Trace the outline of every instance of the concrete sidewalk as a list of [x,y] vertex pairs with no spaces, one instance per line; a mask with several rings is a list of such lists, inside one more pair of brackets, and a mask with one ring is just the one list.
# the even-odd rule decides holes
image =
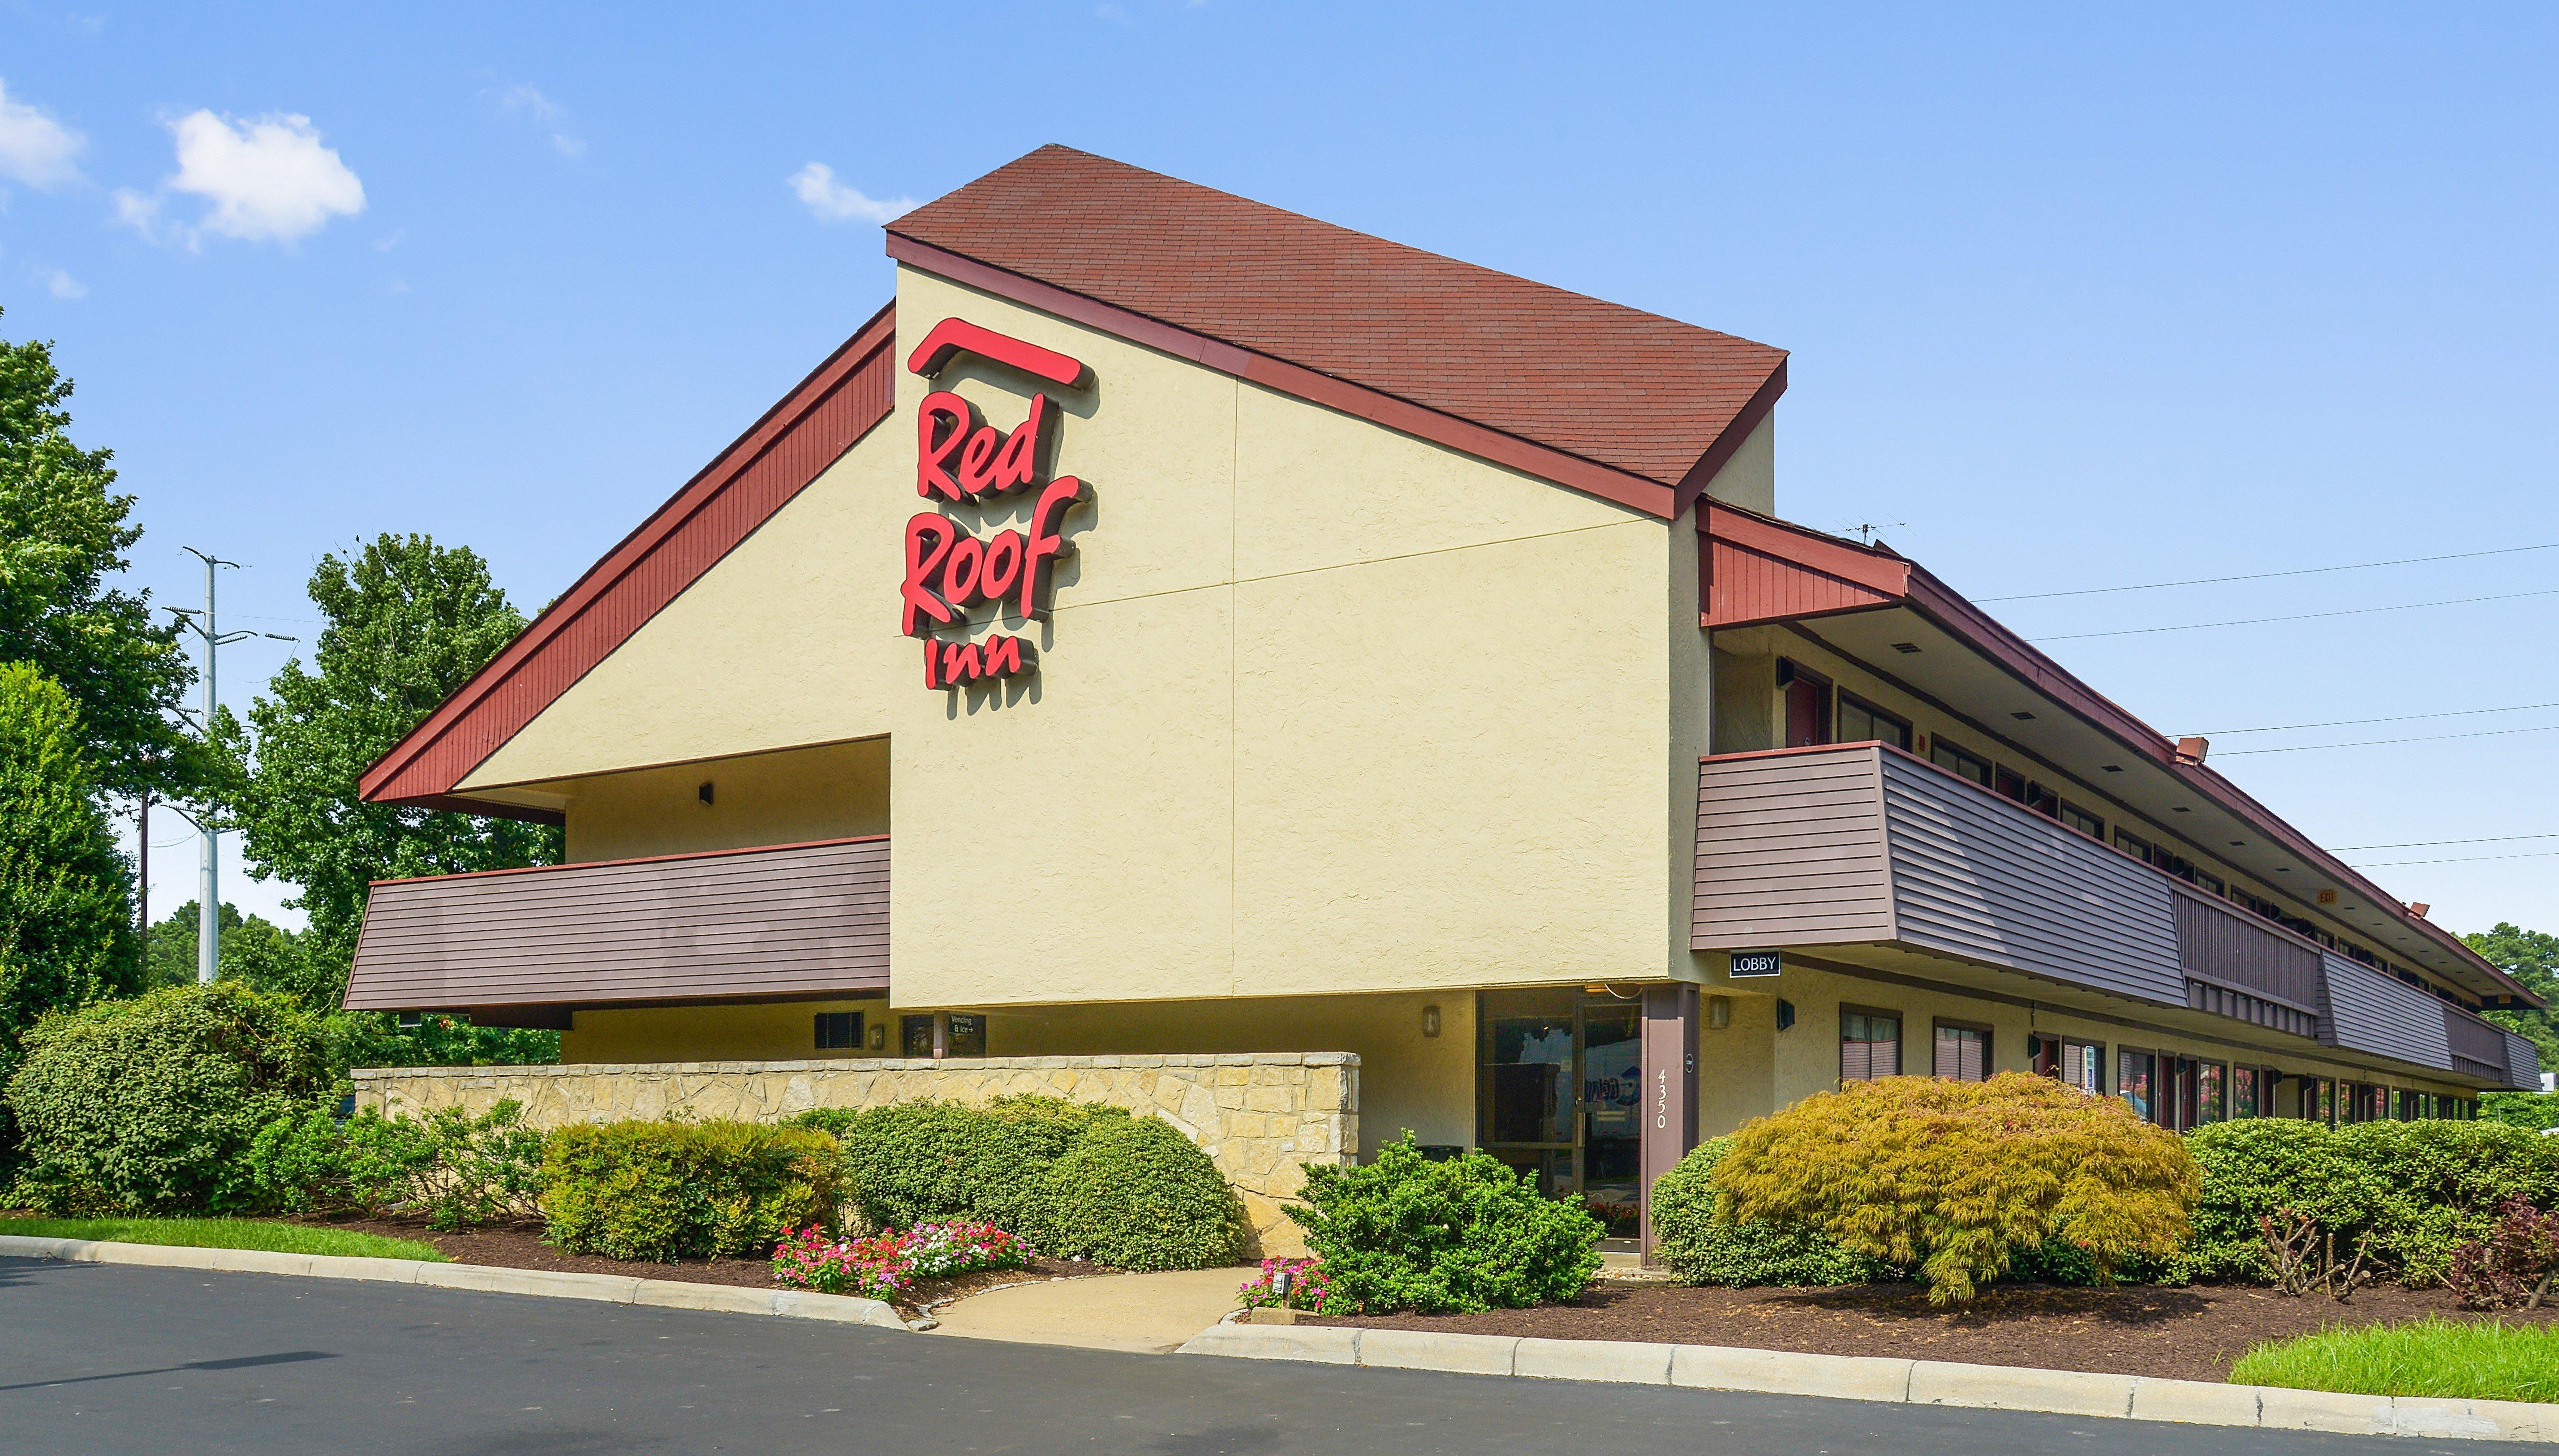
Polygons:
[[1170,1354],[1237,1306],[1237,1288],[1256,1273],[1252,1265],[1157,1273],[1102,1275],[1029,1284],[968,1297],[937,1311],[939,1326],[930,1334],[1134,1353]]

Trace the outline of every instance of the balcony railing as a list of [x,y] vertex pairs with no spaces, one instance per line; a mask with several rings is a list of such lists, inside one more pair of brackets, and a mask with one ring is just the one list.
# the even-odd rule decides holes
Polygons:
[[805,998],[872,993],[888,986],[888,839],[882,836],[777,847],[377,882],[373,887],[345,1002],[350,1009],[468,1010],[490,1024],[566,1024],[566,1014],[577,1007]]
[[2350,960],[2007,799],[1895,749],[1870,743],[1708,758],[1701,763],[1693,946],[1702,949],[1789,948],[1837,945],[1892,945],[1953,956],[2149,1003],[2206,1011],[2279,1033],[2476,1080],[2534,1087],[2539,1067],[2530,1044],[2388,975]]

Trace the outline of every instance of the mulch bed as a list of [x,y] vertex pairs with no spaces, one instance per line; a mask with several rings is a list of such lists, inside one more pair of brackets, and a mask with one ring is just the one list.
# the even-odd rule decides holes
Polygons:
[[[464,1233],[433,1233],[423,1222],[397,1219],[314,1219],[305,1222],[330,1228],[425,1242],[455,1262],[524,1269],[593,1273],[775,1289],[770,1259],[737,1257],[680,1260],[668,1263],[624,1261],[604,1256],[569,1252],[543,1241],[538,1221],[516,1225],[492,1224]],[[1007,1284],[1118,1273],[1118,1269],[1091,1263],[1035,1257],[1028,1269],[990,1270],[939,1279],[920,1280],[896,1306],[911,1317],[923,1308]]]
[[1472,1315],[1318,1318],[1300,1314],[1300,1322],[1457,1333],[1731,1346],[1823,1354],[1905,1358],[2218,1382],[2227,1382],[2231,1365],[2253,1345],[2340,1324],[2399,1323],[2427,1316],[2559,1324],[2559,1309],[2482,1315],[2463,1310],[2449,1290],[2373,1286],[2341,1303],[2319,1294],[2295,1298],[2248,1286],[2068,1288],[2033,1285],[1994,1286],[1958,1312],[1932,1308],[1919,1285],[1871,1285],[1808,1289],[1731,1289],[1602,1280],[1570,1304]]

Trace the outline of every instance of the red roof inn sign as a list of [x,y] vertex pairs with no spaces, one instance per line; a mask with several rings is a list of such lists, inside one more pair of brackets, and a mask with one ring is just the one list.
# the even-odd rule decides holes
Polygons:
[[[939,389],[925,397],[918,411],[917,492],[944,508],[916,514],[906,524],[899,618],[901,634],[924,639],[926,686],[939,688],[1029,672],[1037,666],[1034,646],[1021,637],[995,634],[978,643],[937,641],[936,628],[967,625],[967,609],[978,602],[996,603],[995,619],[1046,620],[1052,566],[1075,549],[1058,528],[1065,514],[1091,495],[1089,486],[1072,476],[1043,479],[1057,408],[1045,392],[1034,393],[1023,421],[1007,432],[982,422],[975,405],[955,392]],[[970,354],[1063,388],[1076,388],[1086,376],[1083,364],[1071,358],[951,317],[938,324],[907,360],[911,372],[934,378],[961,353]],[[1013,496],[1031,502],[1026,526],[978,537],[947,510],[1005,502]]]

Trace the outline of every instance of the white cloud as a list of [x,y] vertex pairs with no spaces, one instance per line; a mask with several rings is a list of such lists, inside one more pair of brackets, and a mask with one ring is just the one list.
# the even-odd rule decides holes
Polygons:
[[37,106],[8,97],[5,81],[0,81],[0,176],[41,190],[76,181],[80,175],[73,160],[84,145],[85,139]]
[[1117,25],[1129,26],[1134,23],[1130,14],[1123,6],[1113,3],[1104,3],[1097,6],[1095,12],[1098,18]]
[[582,157],[588,148],[584,139],[568,133],[558,125],[565,117],[565,108],[529,84],[517,84],[501,94],[498,101],[501,109],[511,114],[522,116],[548,131],[550,146],[561,156],[573,159]]
[[179,169],[164,188],[205,198],[212,206],[194,223],[173,223],[163,220],[164,194],[143,195],[127,188],[115,193],[117,218],[152,240],[199,246],[206,232],[251,241],[292,242],[321,228],[334,217],[359,215],[367,205],[362,183],[333,148],[326,147],[307,116],[280,113],[238,122],[202,109],[171,123]]
[[40,274],[50,295],[57,300],[75,301],[86,296],[87,289],[64,270],[57,268]]
[[905,197],[890,201],[877,201],[838,181],[828,165],[813,161],[786,181],[799,199],[821,220],[832,222],[856,218],[884,224],[918,205]]

